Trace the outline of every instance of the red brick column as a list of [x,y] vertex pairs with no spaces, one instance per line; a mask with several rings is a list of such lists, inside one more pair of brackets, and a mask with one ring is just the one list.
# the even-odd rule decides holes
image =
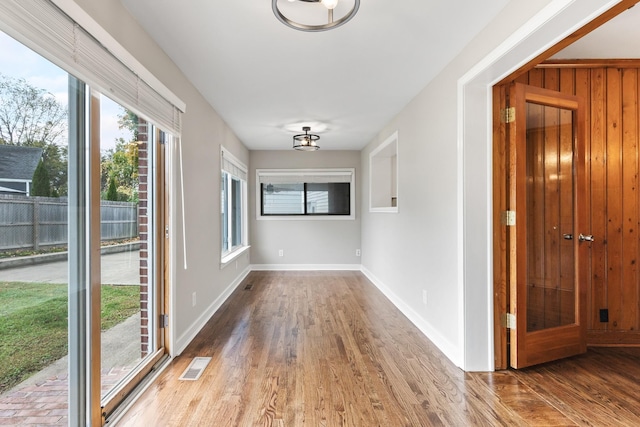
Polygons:
[[138,229],[140,245],[140,264],[139,268],[140,282],[141,336],[141,356],[144,357],[149,353],[149,316],[148,305],[149,301],[148,294],[149,279],[148,272],[148,243],[149,239],[148,228],[148,192],[148,123],[143,119],[139,118],[137,139],[138,141],[138,169],[139,183],[138,196],[139,200],[138,209]]

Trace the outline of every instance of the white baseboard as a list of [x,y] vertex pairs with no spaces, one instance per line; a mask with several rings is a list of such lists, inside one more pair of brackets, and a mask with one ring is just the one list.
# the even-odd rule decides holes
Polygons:
[[450,359],[456,366],[461,367],[463,362],[460,349],[442,336],[434,327],[393,292],[372,273],[363,266],[361,271],[418,329],[444,353],[446,357]]
[[255,264],[251,266],[251,271],[361,271],[361,265],[357,264]]
[[185,333],[182,334],[176,341],[175,347],[176,351],[172,354],[174,357],[181,354],[188,345],[196,336],[205,325],[247,276],[251,272],[251,268],[247,267],[222,293],[198,318]]

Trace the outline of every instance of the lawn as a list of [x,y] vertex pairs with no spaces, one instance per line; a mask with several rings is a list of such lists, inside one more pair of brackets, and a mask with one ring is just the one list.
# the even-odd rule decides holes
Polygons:
[[[59,284],[11,282],[0,282],[0,394],[67,354],[67,317],[68,307],[67,284]],[[139,311],[139,286],[118,286],[102,285],[101,330],[107,330]]]

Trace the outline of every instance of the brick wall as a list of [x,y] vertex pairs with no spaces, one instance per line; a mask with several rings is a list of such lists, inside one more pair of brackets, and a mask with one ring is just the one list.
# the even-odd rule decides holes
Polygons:
[[138,213],[139,221],[140,257],[140,264],[139,268],[140,280],[141,338],[141,356],[144,357],[149,353],[149,314],[148,305],[150,301],[148,292],[149,280],[148,262],[149,258],[148,247],[149,238],[148,221],[148,215],[152,213],[148,211],[148,163],[148,132],[149,124],[143,119],[139,118],[138,131],[138,145],[139,203]]

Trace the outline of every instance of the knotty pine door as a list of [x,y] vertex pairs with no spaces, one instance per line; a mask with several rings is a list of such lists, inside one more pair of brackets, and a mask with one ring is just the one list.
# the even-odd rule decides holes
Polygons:
[[586,228],[584,133],[584,107],[582,98],[516,83],[509,88],[509,104],[515,108],[515,119],[510,122],[507,129],[510,156],[508,168],[511,172],[509,210],[516,211],[516,221],[510,233],[511,272],[509,297],[511,314],[515,315],[515,325],[510,325],[510,366],[520,368],[586,352],[586,269],[592,237]]

